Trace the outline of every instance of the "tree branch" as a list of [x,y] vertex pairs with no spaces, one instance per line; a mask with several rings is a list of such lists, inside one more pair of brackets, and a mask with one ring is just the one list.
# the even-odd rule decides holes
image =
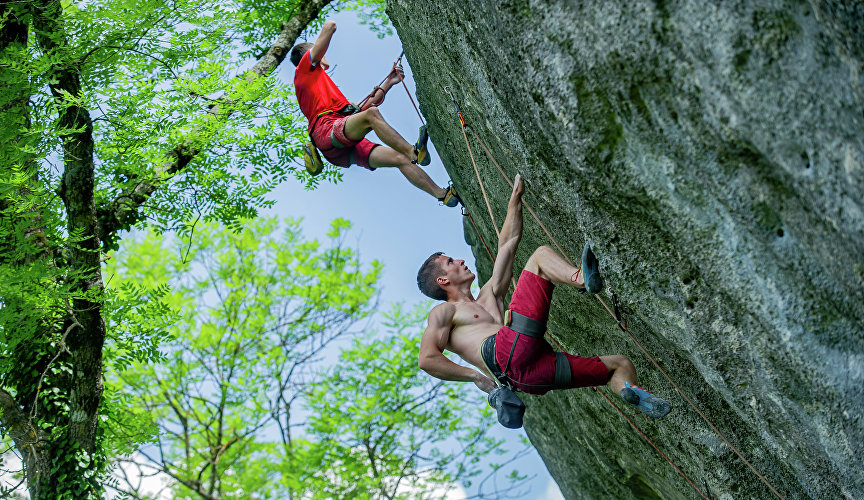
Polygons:
[[[36,448],[40,448],[40,432],[33,426],[25,411],[21,408],[10,393],[0,387],[0,426],[6,429],[15,444],[15,448],[20,451],[24,467],[25,477],[29,479],[32,474],[38,474],[39,467],[38,462],[43,458]],[[32,484],[29,487],[31,493],[38,492],[38,488]]]

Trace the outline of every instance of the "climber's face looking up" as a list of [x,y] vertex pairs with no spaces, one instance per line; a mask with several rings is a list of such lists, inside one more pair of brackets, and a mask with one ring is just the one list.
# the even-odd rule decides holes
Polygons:
[[441,255],[437,259],[443,275],[438,278],[438,281],[441,286],[445,286],[448,284],[458,285],[466,283],[470,283],[474,280],[475,276],[467,267],[464,260],[457,260],[445,255]]

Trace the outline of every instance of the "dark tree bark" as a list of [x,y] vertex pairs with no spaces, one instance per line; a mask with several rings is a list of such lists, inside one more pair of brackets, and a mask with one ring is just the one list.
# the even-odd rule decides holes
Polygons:
[[[26,404],[22,405],[8,392],[0,387],[0,421],[9,434],[14,445],[21,455],[31,498],[38,498],[42,483],[40,471],[50,470],[50,454],[46,452],[47,435],[45,431],[34,425]],[[0,142],[0,157],[3,169],[21,168],[31,175],[31,181],[37,182],[36,169],[31,158],[21,153],[20,147],[25,139],[20,131],[30,129],[29,101],[30,95],[28,87],[19,83],[14,75],[7,73],[8,77],[0,79],[3,94],[0,106],[0,119],[5,124]],[[29,5],[2,3],[0,7],[0,53],[15,60],[13,53],[26,49],[29,37],[29,25],[26,21],[30,12]],[[4,197],[0,198],[0,213],[6,216],[4,221],[13,233],[16,225],[22,223],[19,217],[13,216],[15,198]],[[44,245],[45,236],[37,217],[29,221],[30,225],[25,232],[25,242],[35,236],[39,245]],[[16,266],[27,265],[34,256],[17,259],[9,259],[5,264]],[[23,307],[12,298],[4,297],[5,306],[19,309]],[[7,251],[19,242],[5,240],[0,243]],[[25,186],[18,196],[25,199],[29,193]],[[12,256],[14,252],[8,251],[2,255]],[[18,399],[23,400],[19,390]]]

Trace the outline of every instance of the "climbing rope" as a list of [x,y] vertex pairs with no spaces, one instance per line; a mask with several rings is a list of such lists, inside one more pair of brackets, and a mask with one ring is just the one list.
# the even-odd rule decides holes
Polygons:
[[[422,124],[425,125],[425,122],[420,112],[418,107],[413,98],[400,72],[397,71],[397,75],[399,78]],[[376,92],[380,89],[382,84],[389,78],[389,72],[388,75],[377,85],[373,88],[372,92],[361,101],[359,105],[362,109],[363,104],[369,99],[373,97]],[[401,60],[404,55],[404,49],[391,67],[391,72],[396,71],[400,64]]]
[[[593,295],[616,321],[617,325],[639,348],[657,369],[672,385],[682,397],[726,444],[751,471],[781,500],[786,500],[774,487],[743,455],[707,417],[667,373],[627,328],[626,318],[622,318],[617,295],[613,293],[614,312],[599,295]],[[473,129],[466,122],[459,108],[448,87],[444,87],[445,92],[450,96],[459,117],[461,127],[477,178],[483,192],[490,215],[492,211],[484,190],[480,174],[475,162],[465,129],[470,129],[474,138],[482,147],[484,151],[499,172],[509,185],[513,186],[512,180],[507,176],[486,145]],[[535,220],[563,257],[571,266],[575,266],[554,237],[527,203],[523,202]],[[662,455],[674,466],[703,497],[707,498],[691,480],[661,451]],[[475,231],[478,227],[474,223]],[[652,442],[656,450],[660,451]]]
[[597,387],[593,387],[592,389],[604,397],[635,430],[641,434],[646,441],[669,463],[673,466],[678,473],[685,478],[688,482],[701,496],[707,500],[712,499],[700,490],[692,480],[676,465],[674,461],[669,458],[623,411],[601,390]]
[[[479,185],[492,222],[493,227],[496,233],[496,235],[500,240],[500,234],[487,194],[484,186],[480,177],[478,168],[475,161],[473,154],[469,146],[469,153],[475,173],[477,176]],[[463,121],[462,132],[467,145],[468,143],[468,139],[465,133],[465,126]],[[461,121],[461,112],[458,111],[458,107],[456,108],[460,116]]]
[[[487,195],[469,142],[465,131],[466,123],[455,100],[447,87],[444,87],[445,92],[449,94],[455,110],[459,117],[463,135],[475,173],[495,230],[500,239],[500,234]],[[628,423],[642,435],[644,439],[666,459],[704,499],[710,500],[680,468],[620,409],[603,391],[593,386],[594,391],[598,392],[622,415]],[[485,242],[473,218],[467,210],[463,212],[469,216],[471,223],[481,240],[493,263],[495,259]],[[508,178],[484,144],[480,141],[487,154],[502,174],[512,188],[514,183]],[[523,201],[523,203],[541,226],[547,235],[551,235],[527,203]],[[546,336],[551,340],[560,351],[564,351],[558,342],[546,332]],[[562,256],[564,253],[560,246],[552,239]],[[479,140],[476,134],[472,128],[472,134]]]

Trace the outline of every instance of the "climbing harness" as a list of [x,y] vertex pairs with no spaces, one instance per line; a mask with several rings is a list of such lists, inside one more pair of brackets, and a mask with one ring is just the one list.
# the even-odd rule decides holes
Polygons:
[[517,343],[521,335],[534,338],[543,338],[547,331],[545,324],[512,310],[508,309],[505,313],[504,326],[508,327],[516,333],[504,368],[501,375],[512,383],[528,387],[535,387],[555,389],[569,388],[572,377],[570,364],[563,352],[556,352],[555,371],[553,384],[529,384],[515,379],[508,374],[513,354]]
[[315,144],[312,132],[317,124],[317,122],[322,116],[334,113],[344,116],[348,116],[360,112],[360,107],[350,103],[337,110],[327,110],[320,113],[313,120],[310,125],[308,134],[309,140],[304,143],[303,148],[303,154],[305,167],[310,175],[315,176],[321,173],[325,169],[319,153],[325,153],[338,148],[334,145],[332,141],[336,140],[334,135],[331,131],[331,143],[330,147],[320,148]]
[[[613,291],[612,300],[614,310],[608,306],[604,300],[595,293],[594,296],[615,320],[619,329],[626,333],[657,369],[670,383],[682,397],[755,475],[781,500],[786,500],[776,489],[743,455],[705,415],[641,344],[629,330],[627,326],[627,321],[621,313],[621,308],[617,295]],[[471,161],[496,233],[500,235],[494,217],[467,135],[466,129],[471,130],[472,135],[481,146],[488,157],[505,180],[513,188],[513,181],[507,176],[486,145],[472,128],[468,125],[459,107],[448,86],[444,86],[444,90],[451,99],[459,120]],[[680,473],[703,498],[708,498],[678,466],[661,451],[603,392],[595,387],[594,390],[599,393],[610,402],[645,439]],[[574,265],[557,241],[536,214],[527,202],[522,201],[524,205],[541,228],[567,262],[572,266]],[[478,234],[482,237],[472,216],[471,221]]]

